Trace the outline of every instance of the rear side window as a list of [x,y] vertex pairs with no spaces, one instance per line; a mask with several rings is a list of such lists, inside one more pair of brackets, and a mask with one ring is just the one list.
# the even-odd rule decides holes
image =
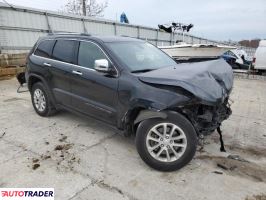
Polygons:
[[55,41],[53,40],[45,40],[41,42],[40,43],[34,53],[35,55],[43,57],[48,58],[51,56],[52,51]]
[[70,63],[74,63],[74,52],[76,41],[70,40],[57,40],[53,50],[53,59],[54,59],[65,62]]
[[102,59],[107,59],[105,55],[100,48],[96,45],[90,42],[80,42],[78,58],[78,65],[85,67],[94,69],[94,64],[95,60]]

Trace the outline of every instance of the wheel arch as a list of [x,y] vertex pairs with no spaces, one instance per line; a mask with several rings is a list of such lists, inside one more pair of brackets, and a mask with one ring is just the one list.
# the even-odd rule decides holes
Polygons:
[[36,74],[30,74],[27,81],[28,88],[31,93],[32,86],[36,83],[39,82],[43,83],[45,88],[47,92],[47,94],[51,100],[54,106],[55,104],[56,106],[56,102],[51,90],[47,82],[43,77]]
[[169,117],[169,116],[176,117],[177,115],[182,117],[189,121],[195,130],[197,133],[197,131],[194,125],[189,117],[182,112],[182,110],[166,110],[158,111],[146,109],[141,109],[135,117],[133,123],[134,132],[136,131],[140,123],[144,121],[145,120],[149,119],[158,118],[165,119]]
[[134,120],[134,124],[136,124],[140,123],[140,122],[148,119],[157,118],[163,118],[163,119],[167,118],[167,114],[166,112],[158,111],[151,110],[147,109],[143,110],[141,110]]
[[139,124],[143,121],[148,119],[157,118],[167,118],[167,114],[165,112],[148,109],[144,107],[134,107],[134,108],[127,112],[124,118],[124,129],[126,130],[125,135],[128,136],[132,134],[135,134]]
[[29,91],[31,91],[33,85],[38,82],[41,82],[45,84],[45,81],[44,80],[41,76],[33,74],[31,75],[29,75],[27,83]]

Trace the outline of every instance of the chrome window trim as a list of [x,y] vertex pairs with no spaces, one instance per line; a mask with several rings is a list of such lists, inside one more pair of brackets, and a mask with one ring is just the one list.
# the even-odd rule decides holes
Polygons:
[[83,68],[81,69],[86,69],[91,71],[95,71],[96,73],[96,70],[89,68],[84,67],[70,63],[65,62],[53,59],[40,56],[33,54],[32,55],[36,57],[45,59],[60,63],[66,64],[69,65],[76,67]]
[[97,72],[95,69],[89,68],[82,66],[66,62],[57,60],[50,58],[43,57],[41,56],[35,55],[35,52],[36,50],[43,41],[48,40],[70,40],[80,42],[87,42],[91,43],[95,45],[101,50],[108,60],[112,65],[114,68],[116,72],[116,73],[115,77],[119,77],[119,71],[118,71],[116,66],[113,63],[110,58],[100,46],[96,43],[92,41],[86,40],[82,40],[70,38],[63,38],[53,39],[48,38],[41,40],[36,46],[32,54],[33,56],[41,58],[46,59],[57,62],[70,65],[76,67],[78,67],[84,69],[88,69],[86,70]]

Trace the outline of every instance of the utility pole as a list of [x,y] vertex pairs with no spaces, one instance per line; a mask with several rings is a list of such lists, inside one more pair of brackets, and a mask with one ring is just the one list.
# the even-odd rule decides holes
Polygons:
[[82,0],[82,4],[83,16],[86,16],[86,0]]

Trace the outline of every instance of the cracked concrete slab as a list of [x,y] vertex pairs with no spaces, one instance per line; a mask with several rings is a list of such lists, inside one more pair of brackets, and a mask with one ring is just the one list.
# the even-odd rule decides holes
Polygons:
[[[16,94],[16,88],[18,84],[14,78],[10,80],[0,81],[0,187],[55,187],[56,199],[73,199],[77,200],[90,199],[128,199],[132,200],[161,199],[200,199],[214,199],[221,200],[226,199],[239,200],[258,195],[266,195],[266,184],[264,178],[260,180],[253,169],[257,169],[263,174],[266,167],[266,104],[266,95],[265,91],[266,81],[236,79],[231,97],[234,102],[232,106],[233,114],[230,119],[225,122],[222,127],[227,153],[219,152],[219,138],[217,132],[204,140],[204,147],[199,150],[191,163],[179,171],[168,173],[158,172],[148,167],[139,157],[135,147],[134,138],[125,138],[106,125],[90,118],[86,118],[62,111],[58,115],[48,118],[39,117],[34,111],[31,104],[29,93]],[[237,155],[250,162],[242,165],[241,161],[228,160],[228,155]],[[218,167],[218,163],[229,166],[236,165],[231,169],[226,170]]]
[[7,142],[4,142],[6,141],[0,139],[0,164],[16,158],[16,157],[20,156],[21,152],[25,151],[24,150],[18,147],[11,145]]
[[91,180],[87,178],[75,173],[71,171],[66,170],[63,168],[58,168],[55,161],[51,160],[39,161],[40,167],[34,170],[32,168],[33,163],[31,159],[36,157],[36,155],[29,152],[25,152],[19,156],[19,157],[9,161],[1,164],[0,169],[0,180],[4,183],[4,187],[51,187],[55,188],[55,194],[58,199],[67,199],[71,197],[77,191],[87,185],[91,184]]
[[107,200],[105,199],[112,200],[127,200],[131,199],[129,198],[123,194],[122,194],[118,192],[103,188],[102,188],[95,184],[89,186],[83,190],[76,196],[70,199],[73,200],[85,200],[89,199],[94,200]]

